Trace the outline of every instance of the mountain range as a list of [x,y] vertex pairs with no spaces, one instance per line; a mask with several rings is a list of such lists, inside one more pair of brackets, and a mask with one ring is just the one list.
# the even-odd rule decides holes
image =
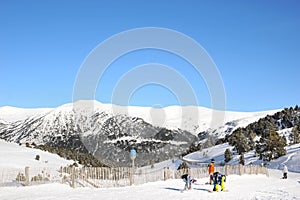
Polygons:
[[260,112],[232,112],[228,111],[224,112],[197,106],[171,106],[163,108],[124,106],[105,104],[95,101],[79,101],[74,103],[66,104],[56,108],[47,108],[29,109],[10,107],[0,107],[0,138],[20,144],[33,143],[38,145],[43,144],[51,146],[64,148],[92,154],[97,159],[109,166],[129,166],[131,162],[129,155],[130,149],[136,149],[137,153],[136,164],[142,166],[180,156],[184,152],[193,144],[199,141],[205,132],[205,137],[211,135],[222,138],[231,133],[239,127],[244,127],[268,115],[272,115],[279,110],[275,110]]

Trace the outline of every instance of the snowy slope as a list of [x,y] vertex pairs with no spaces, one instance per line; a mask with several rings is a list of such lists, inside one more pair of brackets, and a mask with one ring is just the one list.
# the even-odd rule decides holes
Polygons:
[[3,106],[5,107],[0,107],[0,124],[1,122],[1,121],[8,122],[13,122],[17,121],[24,120],[30,117],[38,117],[43,115],[47,113],[53,109],[51,108],[37,108],[33,109],[19,108],[7,106]]
[[217,145],[213,147],[207,148],[200,151],[194,152],[185,156],[184,155],[184,160],[191,162],[204,163],[209,163],[212,158],[214,158],[216,163],[220,163],[224,161],[224,153],[227,148],[228,148],[232,149],[233,147],[229,145],[227,144],[229,143],[224,143],[226,144]]
[[297,145],[293,145],[286,147],[288,153],[287,154],[287,155],[281,157],[271,162],[269,166],[267,167],[275,169],[280,169],[280,171],[283,167],[282,163],[283,164],[285,164],[288,168],[289,171],[300,173],[300,144],[295,144]]
[[206,191],[213,188],[211,185],[205,185],[206,179],[198,179],[197,181],[198,185],[194,185],[192,190],[181,193],[180,191],[184,186],[183,181],[178,179],[149,183],[139,186],[135,186],[119,188],[100,189],[84,188],[79,188],[73,189],[66,185],[56,184],[50,184],[35,186],[13,188],[15,187],[6,187],[0,188],[0,199],[5,200],[17,200],[21,199],[44,200],[63,200],[67,199],[78,200],[97,200],[101,199],[128,200],[133,199],[154,200],[165,200],[169,199],[176,200],[204,200],[208,199],[213,200],[227,199],[236,200],[264,200],[283,199],[287,200],[291,199],[296,200],[300,200],[300,192],[299,188],[300,174],[291,174],[291,178],[286,179],[288,180],[279,179],[281,172],[275,170],[270,172],[270,178],[262,175],[242,175],[244,176],[233,175],[227,176],[226,187],[230,192],[218,192],[210,193]]
[[[208,199],[212,200],[217,199],[241,199],[245,200],[260,199],[289,199],[300,200],[300,173],[295,173],[289,172],[286,180],[280,179],[282,172],[278,170],[269,170],[270,178],[263,175],[245,175],[241,176],[235,175],[231,175],[227,176],[226,187],[230,192],[209,193],[207,190],[212,189],[212,185],[204,185],[208,178],[199,178],[195,177],[198,181],[193,186],[193,190],[181,193],[180,191],[184,186],[183,181],[179,179],[155,182],[137,186],[101,189],[89,188],[72,188],[68,185],[55,183],[25,187],[0,187],[0,200],[17,200],[21,199],[44,200],[62,200],[66,199],[81,200],[105,199],[128,200],[130,199],[161,200],[171,199],[176,200],[181,200],[186,199],[191,200]],[[25,164],[34,167],[45,167],[43,161],[47,160],[49,167],[57,168],[62,165],[70,164],[70,162],[49,153],[5,142],[0,140],[0,171],[4,168],[23,168]],[[220,161],[223,150],[231,146],[223,144],[205,150],[209,156],[206,158],[201,158],[201,154],[198,155],[200,160],[204,162],[213,157]],[[178,161],[173,162],[166,161],[154,166],[161,167],[172,164],[178,166]],[[289,150],[289,155],[295,153],[299,152],[299,145],[294,145]],[[197,159],[197,152],[185,157],[193,160]],[[34,160],[36,154],[41,155],[41,162]],[[291,162],[293,157],[289,156],[285,163]]]
[[[24,146],[20,146],[16,144],[7,142],[0,140],[0,169],[3,168],[25,168],[25,166],[34,167],[32,168],[44,167],[56,169],[58,169],[62,166],[66,166],[74,163],[74,161],[64,159],[55,154],[53,154],[40,150],[36,149],[28,148]],[[35,160],[36,155],[40,155],[40,159],[39,161]]]
[[[217,164],[224,163],[224,151],[228,148],[234,153],[232,160],[227,163],[231,165],[237,165],[239,162],[239,157],[241,156],[232,151],[233,147],[226,143],[224,144],[218,145],[192,153],[184,157],[184,160],[191,162],[204,163],[209,163],[212,158],[216,159],[215,160]],[[288,171],[300,173],[300,144],[295,144],[297,145],[286,146],[287,155],[281,157],[275,160],[272,160],[270,163],[266,163],[266,166],[271,169],[277,169],[282,170],[282,164],[284,164],[288,167]],[[256,157],[254,151],[251,151],[244,154],[245,162],[245,166],[251,163],[255,165],[260,165],[263,161]]]

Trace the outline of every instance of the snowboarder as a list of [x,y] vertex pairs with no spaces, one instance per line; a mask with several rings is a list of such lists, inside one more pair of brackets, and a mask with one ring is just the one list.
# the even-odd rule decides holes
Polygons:
[[197,181],[188,174],[185,174],[181,176],[181,177],[185,183],[184,191],[185,190],[191,190],[192,189],[191,184]]
[[218,172],[215,172],[213,175],[214,186],[213,191],[219,191],[219,187],[221,187],[221,191],[225,191],[225,188],[226,176]]
[[209,180],[209,184],[212,185],[213,184],[213,180],[214,168],[214,159],[211,159],[211,161],[209,165],[208,166],[208,171],[210,179]]
[[283,179],[287,179],[287,175],[288,169],[286,165],[284,163],[283,166]]

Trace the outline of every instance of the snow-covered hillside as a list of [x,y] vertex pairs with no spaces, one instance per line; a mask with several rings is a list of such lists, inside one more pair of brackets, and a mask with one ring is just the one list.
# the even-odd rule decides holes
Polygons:
[[[192,153],[184,157],[184,160],[191,162],[200,163],[209,163],[212,158],[214,158],[217,164],[224,163],[224,154],[226,149],[228,148],[231,150],[234,148],[226,143],[224,144],[218,145]],[[266,162],[264,163],[268,168],[281,170],[284,163],[288,167],[289,171],[300,173],[300,144],[295,144],[297,145],[286,146],[287,155],[281,157],[268,163]],[[263,161],[258,159],[260,158],[256,156],[253,150],[249,152],[244,154],[245,161],[245,165],[253,164],[256,165],[260,165]],[[239,159],[240,155],[236,154],[233,150],[233,156],[232,160],[227,163],[230,165],[236,165],[239,163]]]
[[0,107],[0,123],[3,122],[8,122],[8,123],[17,121],[24,120],[31,117],[32,118],[38,117],[43,115],[47,113],[53,109],[51,108],[37,108],[33,109],[19,108],[8,106],[3,106],[5,107]]
[[[40,150],[36,149],[28,148],[24,146],[20,146],[14,143],[11,143],[0,140],[0,170],[4,168],[15,168],[22,169],[26,167],[27,166],[34,168],[39,168],[39,167],[43,168],[45,167],[49,168],[58,169],[62,166],[66,166],[74,163],[74,161],[64,159],[55,154],[53,154]],[[40,160],[36,160],[36,155],[40,155]]]
[[282,164],[285,164],[288,168],[289,171],[300,173],[300,144],[295,144],[297,145],[293,145],[286,147],[288,153],[287,154],[287,155],[281,157],[271,162],[269,166],[268,166],[269,168],[278,169],[282,169]]

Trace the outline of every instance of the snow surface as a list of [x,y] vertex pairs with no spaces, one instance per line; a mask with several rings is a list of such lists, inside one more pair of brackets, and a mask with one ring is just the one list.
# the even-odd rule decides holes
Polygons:
[[[64,159],[55,154],[53,154],[38,149],[28,148],[24,146],[20,146],[14,143],[11,143],[0,140],[0,169],[3,168],[20,168],[24,169],[26,165],[27,166],[34,168],[45,167],[49,168],[58,169],[62,166],[66,166],[74,163],[74,161]],[[40,159],[39,161],[35,159],[36,155],[40,155]]]
[[[282,175],[281,170],[271,169],[269,172],[270,176],[260,175],[228,175],[226,183],[226,188],[229,192],[216,192],[210,193],[206,190],[211,190],[213,186],[205,184],[208,178],[199,178],[195,177],[197,181],[192,190],[181,193],[180,191],[184,186],[184,182],[179,179],[155,182],[145,184],[137,186],[114,188],[105,188],[99,189],[86,187],[85,189],[81,187],[73,189],[69,185],[56,183],[28,186],[30,187],[0,187],[0,200],[18,200],[22,199],[43,200],[63,200],[67,199],[78,200],[120,199],[129,200],[129,199],[160,200],[173,199],[171,200],[216,199],[243,199],[248,200],[283,199],[289,199],[300,200],[300,173],[288,172],[288,179],[281,179]],[[44,160],[48,161],[47,165],[56,168],[73,162],[65,160],[55,155],[35,149],[28,148],[0,140],[0,170],[7,168],[22,168],[27,165],[31,167],[44,167]],[[208,162],[211,158],[215,158],[217,162],[221,162],[226,148],[233,148],[227,144],[223,144],[207,149],[205,149],[201,152],[196,152],[186,156],[185,159],[196,160],[203,162]],[[288,148],[288,155],[273,162],[269,165],[279,166],[283,162],[289,166],[293,165],[298,169],[300,168],[299,159],[300,145],[293,145]],[[155,169],[168,166],[172,168],[176,168],[180,164],[180,160],[168,161],[155,164]],[[36,154],[41,155],[41,162],[34,159]],[[237,162],[238,155],[235,155],[232,163]],[[249,163],[247,155],[245,155],[246,163]],[[206,152],[207,157],[203,157],[203,152]]]
[[[236,165],[239,163],[239,159],[240,155],[233,151],[233,147],[227,143],[223,144],[217,145],[216,146],[201,150],[190,154],[184,157],[184,160],[191,162],[202,163],[209,163],[212,157],[217,164],[224,163],[224,154],[226,149],[228,148],[233,152],[233,156],[232,160],[227,163],[231,165]],[[297,145],[286,146],[287,155],[283,156],[268,163],[265,163],[268,168],[281,170],[284,164],[287,166],[289,171],[294,172],[300,173],[300,144],[295,144]],[[256,165],[260,165],[263,161],[258,159],[260,158],[256,156],[253,150],[244,154],[245,161],[245,165],[253,164]]]
[[29,117],[34,117],[41,116],[51,111],[53,109],[51,108],[30,108],[32,109],[24,108],[19,108],[7,106],[3,106],[5,107],[0,107],[0,122],[13,122],[17,121],[24,120]]
[[280,171],[283,167],[283,164],[285,164],[288,168],[289,171],[296,172],[300,173],[300,144],[296,144],[294,145],[293,145],[286,147],[287,153],[287,155],[281,157],[271,162],[269,166],[267,167],[275,169],[280,169]]
[[184,186],[184,181],[177,179],[144,184],[145,185],[117,188],[100,189],[88,188],[77,188],[73,189],[67,185],[57,184],[58,183],[26,187],[4,187],[0,188],[0,200],[7,200],[31,199],[38,200],[67,200],[65,199],[74,200],[97,200],[101,199],[110,200],[117,199],[128,200],[133,199],[154,200],[163,200],[170,199],[175,200],[218,199],[241,199],[245,200],[276,199],[300,199],[300,192],[299,188],[300,184],[300,174],[294,173],[288,173],[288,179],[280,179],[281,175],[281,172],[277,170],[272,170],[269,177],[262,175],[245,175],[241,176],[235,175],[231,175],[227,177],[226,188],[230,191],[226,192],[216,192],[210,193],[206,191],[213,188],[211,185],[205,185],[206,179],[198,179],[192,190],[181,193],[180,191]]

